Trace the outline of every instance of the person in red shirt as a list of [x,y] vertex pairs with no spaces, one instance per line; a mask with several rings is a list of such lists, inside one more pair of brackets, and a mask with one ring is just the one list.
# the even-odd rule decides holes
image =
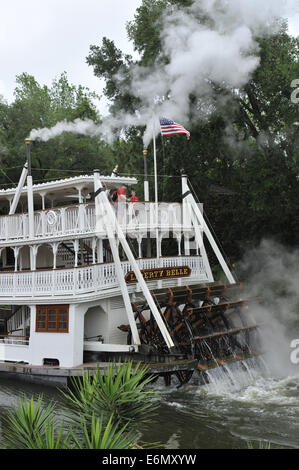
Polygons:
[[136,192],[137,191],[133,190],[131,191],[131,195],[129,199],[130,202],[134,202],[139,201],[138,197],[136,196]]
[[127,187],[126,185],[122,185],[117,192],[117,202],[125,202],[127,201],[127,197],[126,192]]

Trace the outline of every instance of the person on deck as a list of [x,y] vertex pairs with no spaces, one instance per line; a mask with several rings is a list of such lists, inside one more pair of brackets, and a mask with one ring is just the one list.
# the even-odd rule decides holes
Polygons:
[[117,192],[117,202],[127,202],[127,195],[126,193],[127,185],[123,184],[119,190]]
[[131,191],[131,195],[129,199],[130,202],[135,202],[139,201],[138,197],[136,196],[136,192],[137,191],[133,190]]

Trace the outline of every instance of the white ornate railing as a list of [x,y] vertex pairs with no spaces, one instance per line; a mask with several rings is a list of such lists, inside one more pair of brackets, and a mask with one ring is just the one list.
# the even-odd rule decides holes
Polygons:
[[[94,204],[78,204],[34,212],[34,237],[37,239],[88,233],[99,232],[104,231],[101,218],[97,223]],[[137,203],[118,203],[114,204],[116,214],[119,222],[122,228],[126,233],[131,234],[138,232],[144,232],[153,230],[158,226],[160,230],[180,231],[186,228],[186,224],[182,220],[182,205],[179,203],[161,203],[157,204],[153,203],[135,202]],[[12,240],[24,240],[29,239],[28,213],[5,216],[0,216],[0,243]]]
[[[28,297],[32,297],[76,295],[84,293],[92,293],[107,289],[118,287],[119,286],[114,263],[107,263],[103,264],[96,264],[88,266],[68,269],[62,269],[39,271],[41,270],[26,272],[6,272],[0,273],[0,298]],[[137,259],[140,269],[145,269],[161,267],[189,266],[192,272],[190,278],[193,280],[204,281],[208,280],[203,260],[200,256],[182,256],[178,257],[152,258]],[[124,277],[131,269],[130,262],[122,262]]]

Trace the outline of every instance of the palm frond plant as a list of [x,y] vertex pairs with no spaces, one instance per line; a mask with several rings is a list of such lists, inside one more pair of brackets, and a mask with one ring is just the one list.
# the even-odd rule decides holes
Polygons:
[[[271,448],[271,442],[259,441],[259,447],[260,451],[261,449],[270,450]],[[252,443],[252,442],[248,441],[250,442],[247,442],[247,448],[250,449],[254,449],[254,447]]]
[[63,421],[60,425],[47,421],[44,426],[43,432],[37,433],[35,435],[35,447],[33,448],[40,449],[69,449],[74,448],[74,444],[72,440],[72,427],[65,433]]
[[66,392],[62,391],[64,397],[67,405],[72,411],[69,416],[75,421],[80,420],[80,416],[83,415],[87,423],[91,424],[91,420],[92,416],[107,418],[113,415],[113,423],[122,428],[125,424],[129,423],[131,428],[137,425],[147,423],[153,416],[159,405],[157,398],[158,391],[146,387],[151,382],[153,377],[149,376],[147,366],[135,365],[130,361],[129,362],[118,364],[114,362],[109,364],[105,370],[96,369],[92,377],[88,371],[84,372],[82,379],[73,378],[71,382],[71,387]]
[[106,424],[102,418],[97,418],[93,415],[91,419],[91,427],[88,426],[82,415],[80,425],[71,427],[67,430],[64,429],[64,422],[59,422],[54,409],[55,404],[51,403],[43,409],[42,404],[42,397],[40,396],[35,406],[33,398],[20,400],[19,404],[14,410],[9,412],[5,420],[5,427],[4,431],[5,437],[4,447],[8,449],[104,449],[127,449],[135,446],[135,436],[127,430],[127,425],[120,429],[118,425],[113,423],[113,416],[109,418]]
[[127,430],[127,425],[120,429],[118,425],[113,423],[113,416],[111,416],[105,426],[102,418],[97,418],[93,415],[92,415],[90,428],[84,419],[81,420],[80,433],[73,434],[73,437],[76,449],[129,449],[135,447],[135,436]]
[[51,402],[43,408],[42,401],[42,396],[39,396],[35,405],[33,397],[31,399],[24,397],[14,409],[13,411],[8,411],[7,415],[4,419],[4,444],[6,448],[15,449],[36,449],[41,448],[42,442],[47,442],[57,446],[63,442],[62,437],[62,426],[58,433],[58,439],[54,431],[57,426],[56,416],[54,411],[55,407],[55,403]]
[[4,420],[4,448],[17,449],[116,449],[138,448],[136,441],[136,426],[149,421],[158,406],[157,391],[146,388],[153,378],[148,376],[146,367],[142,367],[138,363],[134,368],[132,362],[122,364],[111,363],[104,371],[97,369],[93,376],[86,370],[81,380],[76,379],[72,381],[73,388],[62,391],[66,404],[71,409],[69,413],[65,412],[71,420],[66,430],[64,422],[61,418],[61,410],[57,411],[55,403],[51,402],[43,407],[42,396],[39,396],[35,404],[33,397],[29,399],[24,397],[14,409],[8,412]]
[[88,371],[84,371],[81,378],[72,377],[70,387],[68,387],[66,391],[60,390],[65,400],[66,408],[65,415],[73,421],[76,425],[80,426],[82,421],[82,415],[86,421],[91,424],[91,420],[93,415],[101,416],[103,420],[108,421],[109,416],[106,410],[99,410],[96,403],[96,392],[100,385],[99,382],[99,378],[101,373],[100,369],[96,369],[93,375]]

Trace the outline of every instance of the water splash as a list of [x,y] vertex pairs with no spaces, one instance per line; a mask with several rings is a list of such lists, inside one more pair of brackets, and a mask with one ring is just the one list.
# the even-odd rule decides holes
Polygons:
[[208,379],[209,383],[203,386],[206,392],[218,395],[221,395],[241,390],[250,385],[263,376],[265,369],[259,361],[259,358],[254,357],[241,361],[236,362],[206,371],[206,375]]

